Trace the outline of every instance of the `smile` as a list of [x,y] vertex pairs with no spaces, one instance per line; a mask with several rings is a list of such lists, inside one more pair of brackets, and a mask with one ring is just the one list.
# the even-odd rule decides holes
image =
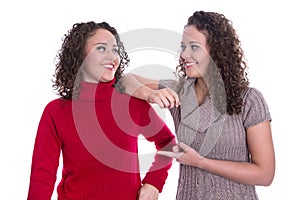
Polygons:
[[101,66],[103,66],[103,67],[110,70],[114,70],[114,65],[112,64],[105,64]]
[[190,68],[194,66],[195,64],[196,63],[187,62],[189,63],[185,63],[185,68]]

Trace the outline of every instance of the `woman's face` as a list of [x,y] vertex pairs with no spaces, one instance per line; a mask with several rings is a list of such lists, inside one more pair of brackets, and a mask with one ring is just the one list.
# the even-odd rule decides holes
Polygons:
[[120,58],[118,54],[118,48],[116,40],[114,36],[108,30],[104,29],[98,29],[93,36],[89,37],[86,42],[85,49],[85,59],[83,63],[83,81],[96,83],[101,82],[107,82],[113,80],[116,71],[120,63]]
[[183,61],[187,76],[193,78],[200,78],[204,76],[210,59],[209,50],[206,39],[206,37],[203,32],[198,31],[195,26],[191,25],[184,28],[181,45],[181,52],[180,56]]

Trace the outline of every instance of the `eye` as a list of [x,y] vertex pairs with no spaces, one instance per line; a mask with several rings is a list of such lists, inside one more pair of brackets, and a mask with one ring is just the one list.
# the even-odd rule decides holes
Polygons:
[[112,51],[115,55],[116,54],[118,53],[118,48],[113,48]]
[[180,49],[181,52],[185,51],[186,47],[185,45],[181,44]]
[[192,50],[196,50],[200,48],[200,46],[198,45],[192,44],[191,47]]
[[107,49],[103,46],[97,46],[96,49],[98,51],[103,52]]

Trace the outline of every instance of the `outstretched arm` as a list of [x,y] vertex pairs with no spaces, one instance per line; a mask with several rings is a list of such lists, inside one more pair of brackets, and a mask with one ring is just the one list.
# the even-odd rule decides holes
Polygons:
[[157,80],[151,79],[134,74],[130,73],[127,73],[122,77],[121,81],[123,85],[125,88],[125,93],[126,93],[135,97],[141,99],[148,101],[150,103],[154,103],[158,104],[161,108],[172,108],[179,105],[179,98],[176,92],[169,88],[158,89],[159,81],[160,80]]
[[[197,167],[234,181],[246,184],[267,186],[271,184],[274,177],[275,169],[275,159],[274,150],[271,133],[270,122],[266,121],[258,124],[247,129],[247,141],[251,155],[251,162],[239,162],[219,160],[205,158],[200,155],[192,148],[182,143],[179,143],[177,148],[172,150],[174,152],[158,151],[159,155],[160,154],[175,158],[179,162],[182,164]],[[180,148],[183,151],[179,151]]]
[[124,75],[121,80],[125,88],[125,92],[128,94],[133,96],[144,100],[148,100],[148,98],[154,90],[158,90],[158,84],[159,80],[148,79],[148,78],[140,76],[135,74],[129,73],[128,73]]

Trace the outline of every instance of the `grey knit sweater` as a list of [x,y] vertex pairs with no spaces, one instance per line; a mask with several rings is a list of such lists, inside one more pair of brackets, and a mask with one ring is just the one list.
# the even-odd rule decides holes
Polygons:
[[[224,123],[222,125],[221,134],[215,145],[210,151],[206,157],[214,159],[235,161],[242,162],[249,162],[250,159],[246,141],[246,129],[249,127],[264,121],[271,119],[267,104],[262,95],[256,88],[248,88],[243,96],[244,101],[242,113],[238,115],[226,115]],[[176,199],[181,200],[257,200],[258,198],[255,190],[255,186],[238,183],[198,168],[184,165],[180,165],[180,171]],[[207,97],[199,108],[197,98],[189,98],[194,95],[195,89],[190,90],[194,87],[195,79],[188,78],[185,82],[182,87],[178,87],[178,82],[171,80],[161,80],[159,88],[169,87],[178,93],[181,100],[185,103],[177,108],[169,109],[174,120],[175,129],[178,140],[187,143],[194,149],[199,152],[208,129],[211,126],[212,106],[211,98]],[[192,142],[188,141],[184,141],[186,137],[180,137],[186,130],[177,128],[182,125],[182,119],[189,118],[189,121],[184,123],[187,129],[193,130],[193,138]],[[190,110],[190,113],[181,112],[181,107]],[[189,92],[181,92],[178,90],[184,90]]]

